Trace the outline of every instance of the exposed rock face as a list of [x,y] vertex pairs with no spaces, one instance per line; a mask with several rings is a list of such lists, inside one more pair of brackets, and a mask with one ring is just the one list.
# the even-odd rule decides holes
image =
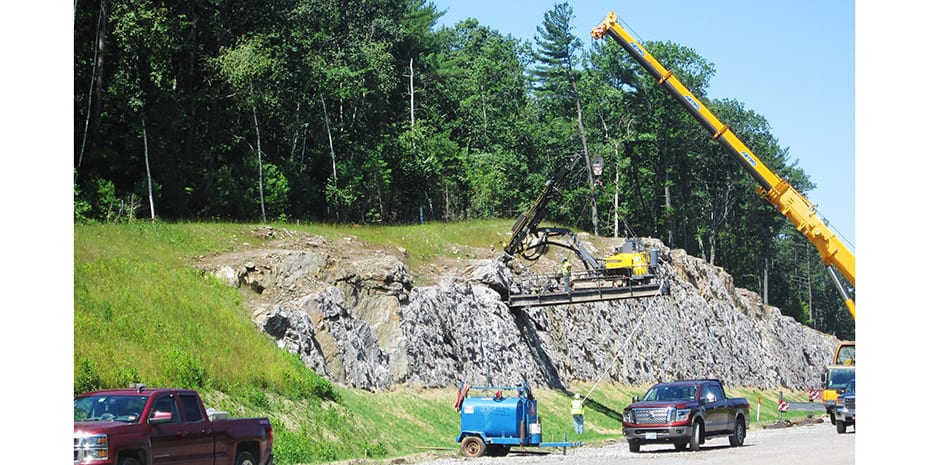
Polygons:
[[363,389],[380,390],[398,384],[426,387],[449,387],[463,381],[479,384],[517,383],[525,378],[535,385],[563,387],[573,380],[592,381],[603,379],[636,385],[681,378],[715,377],[732,386],[803,389],[814,387],[839,341],[782,316],[777,308],[763,305],[755,293],[735,288],[730,274],[680,250],[669,251],[658,242],[650,242],[663,251],[662,275],[671,287],[670,295],[632,300],[510,310],[499,296],[512,282],[512,272],[495,258],[468,261],[461,273],[443,276],[435,286],[415,287],[398,249],[390,252],[368,249],[351,237],[332,244],[322,238],[304,236],[267,248],[216,256],[197,265],[235,287],[251,289],[256,297],[250,301],[255,322],[283,348],[299,355],[310,368],[332,381]]

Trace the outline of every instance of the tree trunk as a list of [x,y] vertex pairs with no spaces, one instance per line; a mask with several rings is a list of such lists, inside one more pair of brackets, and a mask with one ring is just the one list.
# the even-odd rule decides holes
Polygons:
[[675,222],[671,207],[671,196],[669,184],[669,177],[667,171],[666,176],[666,182],[664,188],[665,208],[669,215],[668,222],[669,222],[668,239],[668,244],[670,248],[675,248]]
[[[263,178],[262,150],[261,145],[260,130],[257,115],[256,105],[253,102],[251,107],[252,111],[252,115],[256,134],[256,146],[259,170],[259,194],[262,218],[262,222],[266,224],[267,222],[266,216],[264,195]],[[252,86],[249,82],[249,91],[253,93]]]
[[[614,232],[613,237],[618,239],[619,235],[619,164],[615,161],[614,165],[615,177],[613,224]],[[619,161],[619,148],[617,143],[610,140],[609,128],[603,115],[601,113],[600,118],[606,141],[612,142],[614,155]]]
[[769,304],[768,300],[768,296],[769,280],[768,282],[769,274],[769,248],[765,252],[763,272],[763,280],[762,299],[764,304],[767,305]]
[[98,128],[103,107],[104,79],[105,50],[107,34],[108,0],[101,0],[100,5],[100,11],[101,19],[98,26],[99,28],[97,48],[97,84],[95,87],[95,109],[92,120],[94,123],[95,131],[92,132],[93,140]]
[[146,128],[145,115],[142,111],[141,116],[141,121],[143,138],[145,165],[146,169],[147,181],[149,204],[150,204],[151,220],[155,220],[155,207],[153,199],[152,186],[152,180],[149,159],[149,151],[147,133]]
[[[415,125],[414,102],[414,80],[413,57],[409,61],[409,86],[410,108],[410,119],[411,129],[414,130]],[[413,149],[414,147],[414,139],[412,139]]]
[[619,238],[619,184],[620,180],[619,169],[615,169],[615,181],[614,204],[614,238]]
[[[105,11],[104,0],[102,0],[102,5],[99,9],[96,30],[96,40],[95,40],[92,64],[92,73],[89,82],[89,88],[87,96],[86,116],[80,148],[79,157],[75,169],[73,182],[77,184],[79,171],[82,163],[87,141],[88,134],[92,113],[92,107],[95,85],[98,75],[98,56],[99,50],[103,48],[103,42],[100,36],[105,32],[103,24]],[[75,0],[75,6],[77,9],[77,0]]]
[[306,128],[303,133],[301,148],[300,167],[302,173],[305,169],[305,155],[307,139],[307,131]]
[[325,103],[325,101],[322,94],[320,94],[320,98],[323,111],[324,115],[324,120],[326,132],[327,132],[331,158],[332,164],[332,172],[334,183],[338,182],[337,178],[336,163],[334,148],[330,124],[329,117]]
[[593,232],[595,236],[599,236],[597,201],[596,203],[595,183],[586,139],[586,135],[583,123],[582,112],[578,90],[572,74],[570,81],[574,92],[577,115],[577,120],[579,133],[582,144],[582,148],[586,163],[587,176],[591,195],[592,219]]
[[708,264],[715,266],[717,243],[717,228],[714,228],[709,235],[708,244],[709,242],[709,255]]

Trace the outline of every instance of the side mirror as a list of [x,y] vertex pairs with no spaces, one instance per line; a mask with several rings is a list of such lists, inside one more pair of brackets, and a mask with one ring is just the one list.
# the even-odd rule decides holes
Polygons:
[[158,424],[169,423],[173,421],[173,416],[171,412],[155,411],[148,421],[148,423],[153,424]]
[[712,403],[716,401],[716,398],[714,394],[712,393],[708,393],[705,399],[706,403]]

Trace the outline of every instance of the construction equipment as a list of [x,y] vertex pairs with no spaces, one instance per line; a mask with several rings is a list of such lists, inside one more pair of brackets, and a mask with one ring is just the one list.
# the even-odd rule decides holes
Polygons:
[[855,365],[843,364],[841,365],[832,365],[828,366],[822,376],[823,391],[822,392],[822,400],[831,423],[835,426],[836,422],[835,415],[839,396],[844,393],[849,382],[854,381],[856,373]]
[[836,413],[839,396],[844,393],[849,382],[855,380],[855,341],[845,341],[840,343],[835,351],[832,364],[828,366],[822,376],[822,400],[832,424],[837,424]]
[[[472,386],[462,382],[459,388],[457,399],[454,406],[461,414],[461,432],[456,438],[462,454],[467,457],[496,456],[506,456],[513,446],[524,447],[561,447],[565,452],[567,447],[581,447],[583,442],[573,442],[565,440],[556,442],[542,442],[542,424],[537,409],[537,401],[534,397],[527,382],[514,386]],[[492,392],[492,394],[469,396],[470,390]]]
[[786,181],[775,174],[724,124],[716,118],[706,106],[683,85],[673,73],[665,68],[634,38],[618,23],[616,13],[610,12],[602,23],[592,30],[592,37],[596,39],[606,36],[612,37],[622,48],[657,80],[709,133],[713,139],[757,181],[759,194],[790,220],[805,237],[816,246],[851,315],[855,319],[855,303],[833,270],[834,266],[851,285],[855,287],[855,256],[817,215],[814,205]]
[[630,237],[617,249],[615,254],[600,262],[591,254],[573,231],[566,228],[538,227],[546,213],[548,203],[557,195],[569,175],[581,159],[580,154],[574,153],[549,179],[530,209],[520,215],[512,228],[512,236],[504,245],[503,261],[507,262],[517,257],[530,261],[538,260],[552,245],[573,251],[584,265],[585,271],[571,274],[572,286],[566,291],[559,291],[558,276],[535,276],[528,282],[518,283],[510,289],[508,297],[509,307],[542,306],[614,300],[653,296],[668,293],[668,288],[656,278],[659,250],[648,250],[638,237]]
[[835,365],[855,365],[855,361],[856,357],[855,352],[855,341],[844,341],[839,344],[834,354],[833,363]]

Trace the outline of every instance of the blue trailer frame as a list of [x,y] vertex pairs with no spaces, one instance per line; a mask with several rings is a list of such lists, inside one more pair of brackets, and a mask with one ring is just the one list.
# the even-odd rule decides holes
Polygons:
[[[566,448],[582,446],[582,442],[563,441],[559,442],[541,442],[541,424],[537,409],[537,403],[527,382],[514,386],[472,386],[465,383],[461,383],[455,407],[461,413],[461,432],[455,439],[460,446],[462,455],[469,457],[479,457],[484,455],[505,456],[513,446],[528,447],[561,447],[566,453]],[[468,397],[467,393],[471,390],[496,391],[493,395]],[[503,397],[503,391],[516,394],[516,396]]]

